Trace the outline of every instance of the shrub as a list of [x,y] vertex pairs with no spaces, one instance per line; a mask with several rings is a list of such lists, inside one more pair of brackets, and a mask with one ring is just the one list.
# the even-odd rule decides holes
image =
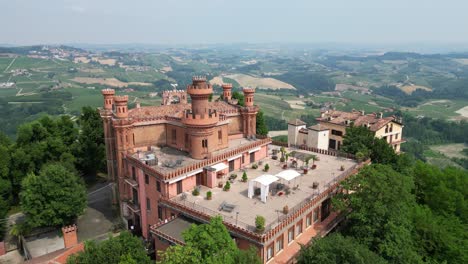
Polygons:
[[280,160],[280,162],[285,162],[285,158],[283,157],[281,157]]
[[223,189],[225,190],[223,191],[229,191],[231,186],[230,187],[230,183],[231,182],[227,181]]
[[263,216],[257,215],[255,219],[255,225],[257,230],[260,231],[264,231],[265,227],[265,218]]
[[255,162],[252,166],[252,169],[257,169],[258,167],[258,166]]
[[244,171],[242,176],[242,180],[243,182],[247,182],[248,178],[246,172]]
[[192,194],[195,196],[198,196],[200,193],[198,188],[196,186],[193,191],[192,190]]
[[209,190],[206,194],[207,199],[210,200],[212,197],[212,192],[210,191]]
[[268,172],[269,169],[269,165],[267,164],[265,164],[264,169],[265,172]]

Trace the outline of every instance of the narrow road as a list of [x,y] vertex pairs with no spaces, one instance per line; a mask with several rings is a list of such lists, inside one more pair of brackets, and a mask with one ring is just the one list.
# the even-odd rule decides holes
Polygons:
[[4,73],[6,73],[15,61],[17,57],[16,55],[14,58],[7,67],[4,71]]

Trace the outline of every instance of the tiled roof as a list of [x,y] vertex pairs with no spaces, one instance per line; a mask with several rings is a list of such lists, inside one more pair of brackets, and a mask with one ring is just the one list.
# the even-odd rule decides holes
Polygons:
[[334,124],[347,126],[352,122],[357,126],[367,125],[368,123],[370,131],[377,131],[388,123],[395,120],[395,117],[391,116],[392,117],[383,117],[381,118],[378,114],[374,113],[368,114],[364,114],[358,111],[347,112],[332,110],[330,111],[323,112],[321,117],[317,118],[317,122],[318,121],[326,122]]
[[296,126],[305,125],[307,124],[303,121],[299,119],[295,119],[290,121],[289,120],[288,124],[294,125]]
[[[149,106],[138,108],[136,108],[129,110],[129,117],[138,119],[139,118],[150,118],[163,117],[167,116],[181,118],[183,115],[185,109],[191,109],[191,104],[171,104],[173,105]],[[215,109],[221,114],[226,113],[231,111],[233,112],[237,111],[238,107],[227,103],[223,101],[219,101],[215,102],[210,102],[211,109]]]
[[319,124],[315,124],[317,125],[313,125],[309,127],[308,128],[308,129],[317,131],[321,131],[328,130],[328,128],[323,127]]

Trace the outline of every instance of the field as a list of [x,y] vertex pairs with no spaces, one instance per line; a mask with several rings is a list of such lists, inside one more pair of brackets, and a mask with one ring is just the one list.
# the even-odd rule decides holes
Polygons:
[[431,92],[432,90],[431,88],[419,85],[405,85],[398,88],[407,94],[411,94],[415,91],[419,89],[422,90]]
[[100,78],[80,77],[76,77],[70,80],[72,81],[85,84],[100,84],[108,86],[116,87],[123,88],[121,87],[126,87],[130,85],[148,86],[152,85],[151,83],[135,82],[122,82],[115,78]]
[[416,107],[412,108],[402,108],[402,110],[411,113],[416,116],[420,115],[421,116],[425,116],[435,118],[448,119],[455,120],[459,120],[468,117],[465,115],[461,115],[461,112],[465,113],[466,109],[465,107],[468,106],[468,101],[464,100],[449,100],[443,99],[445,100],[431,100],[424,103]]
[[437,152],[442,154],[450,158],[465,158],[466,156],[462,152],[463,149],[468,148],[468,146],[462,143],[460,144],[453,144],[435,145],[431,146],[430,149]]
[[468,106],[466,106],[456,111],[456,113],[457,113],[466,118],[468,118]]
[[243,74],[234,74],[230,75],[227,75],[226,77],[234,80],[242,86],[245,87],[261,88],[270,89],[296,89],[291,85],[289,84],[273,78],[267,78],[257,77],[249,75]]

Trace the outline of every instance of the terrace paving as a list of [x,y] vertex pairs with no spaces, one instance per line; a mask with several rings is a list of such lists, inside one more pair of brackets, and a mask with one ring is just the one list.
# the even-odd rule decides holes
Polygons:
[[[183,151],[170,147],[153,147],[153,151],[144,151],[134,154],[133,157],[138,158],[140,153],[140,158],[144,158],[147,154],[154,154],[158,160],[158,165],[150,166],[154,169],[162,173],[170,172],[180,168],[200,162],[201,160],[194,159],[189,156],[187,152]],[[233,150],[237,149],[239,147],[253,143],[259,140],[255,139],[250,140],[245,138],[241,138],[239,139],[233,139],[229,140],[229,145],[227,148],[212,152],[211,155],[214,156]],[[172,167],[164,166],[164,164],[174,164],[175,166]],[[176,161],[180,163],[176,165]]]
[[[199,196],[194,196],[189,192],[183,193],[171,199],[173,201],[195,209],[211,215],[221,214],[225,220],[235,224],[237,221],[239,226],[249,225],[254,226],[256,216],[261,215],[265,217],[266,222],[266,226],[283,216],[283,207],[287,205],[290,209],[304,201],[308,198],[323,192],[327,189],[326,185],[335,182],[337,177],[346,172],[341,171],[340,168],[343,164],[345,171],[358,163],[354,160],[337,157],[295,149],[287,149],[288,152],[294,150],[300,153],[313,154],[319,157],[320,160],[315,162],[317,168],[313,170],[309,170],[308,174],[303,175],[285,184],[291,187],[298,185],[300,188],[291,191],[290,195],[275,196],[269,195],[266,203],[261,202],[259,196],[255,196],[251,199],[247,197],[248,183],[241,182],[241,178],[243,170],[234,171],[238,176],[232,185],[230,191],[223,191],[222,188],[210,188],[202,186]],[[264,174],[270,174],[274,175],[282,171],[282,163],[278,160],[271,159],[272,149],[280,147],[271,145],[269,147],[269,156],[261,161],[264,164],[257,169],[245,168],[249,181]],[[231,212],[219,211],[219,207],[224,202],[236,205],[236,208]],[[206,200],[206,192],[212,190],[213,200]],[[262,170],[265,163],[270,165],[270,169],[267,173]],[[319,187],[315,189],[311,188],[314,182],[319,182]],[[229,175],[226,175],[224,179],[219,179],[219,181],[227,182]],[[298,161],[298,166],[302,166],[302,161]],[[271,191],[274,187],[274,183],[270,187]]]

